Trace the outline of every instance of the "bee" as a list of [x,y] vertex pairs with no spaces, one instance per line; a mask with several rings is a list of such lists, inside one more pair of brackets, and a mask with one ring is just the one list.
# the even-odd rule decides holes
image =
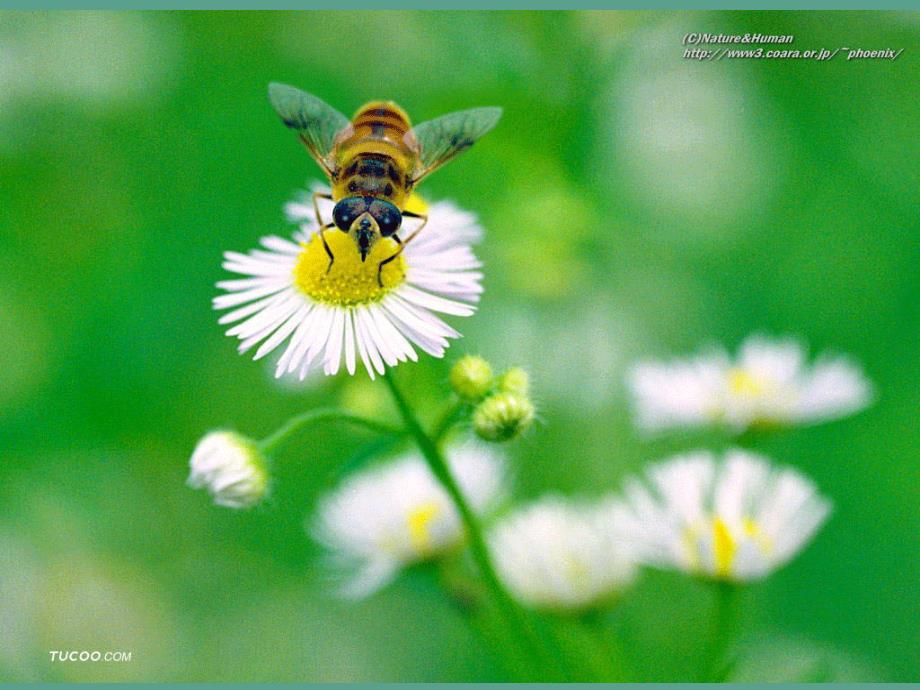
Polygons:
[[[335,259],[323,232],[335,228],[354,238],[363,263],[377,241],[388,236],[398,244],[397,250],[378,264],[377,281],[382,286],[381,273],[383,266],[397,258],[409,242],[421,232],[428,220],[426,215],[405,210],[406,201],[417,185],[430,174],[469,148],[496,125],[502,113],[499,107],[486,107],[454,112],[412,127],[408,116],[402,108],[390,101],[372,101],[362,106],[351,121],[319,98],[289,85],[269,84],[269,101],[287,127],[294,130],[331,183],[332,195],[314,191],[312,199],[322,243],[329,258],[328,273]],[[336,202],[328,224],[321,217],[318,201],[319,197]],[[420,224],[404,239],[398,234],[404,217],[420,219]]]

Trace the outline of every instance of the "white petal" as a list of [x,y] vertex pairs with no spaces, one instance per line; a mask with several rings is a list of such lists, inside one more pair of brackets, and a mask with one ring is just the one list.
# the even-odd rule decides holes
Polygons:
[[302,305],[297,311],[262,344],[256,352],[253,358],[255,360],[260,359],[272,351],[300,325],[303,319],[310,312],[310,305]]
[[303,250],[298,244],[276,236],[268,236],[261,238],[260,243],[267,249],[288,254],[292,254],[297,255]]
[[277,285],[258,288],[218,296],[212,299],[213,308],[220,310],[226,308],[237,306],[278,292],[287,289],[287,285],[279,282]]
[[374,320],[381,335],[386,338],[396,352],[399,359],[403,362],[407,358],[413,361],[417,361],[417,355],[413,347],[403,335],[393,324],[386,314],[385,309],[376,307],[370,310],[370,312]]
[[375,376],[368,357],[368,344],[366,341],[366,337],[355,309],[348,312],[353,320],[353,325],[355,333],[355,339],[357,343],[358,352],[370,378],[374,380]]
[[235,336],[241,338],[247,338],[267,327],[278,325],[295,311],[303,303],[301,298],[292,291],[288,291],[284,299],[267,307],[258,313],[232,327],[225,333],[229,336]]
[[399,291],[401,297],[410,302],[425,308],[444,313],[460,316],[468,316],[475,313],[475,308],[469,305],[464,304],[432,295],[409,285],[402,285]]
[[341,357],[343,345],[344,313],[343,309],[335,309],[333,316],[333,322],[331,328],[329,340],[326,347],[326,354],[324,366],[325,373],[328,375],[334,375],[338,372],[341,362]]
[[371,336],[376,344],[381,356],[386,364],[391,367],[396,366],[402,360],[402,356],[397,344],[384,332],[379,329],[375,316],[375,312],[381,311],[376,306],[365,308],[364,312],[365,326]]
[[345,327],[344,332],[346,369],[350,376],[354,374],[356,366],[355,355],[355,335],[352,323],[352,319],[350,310],[344,312],[344,319]]
[[285,293],[280,293],[262,299],[222,315],[218,321],[219,324],[223,325],[237,321],[263,309],[284,299]]

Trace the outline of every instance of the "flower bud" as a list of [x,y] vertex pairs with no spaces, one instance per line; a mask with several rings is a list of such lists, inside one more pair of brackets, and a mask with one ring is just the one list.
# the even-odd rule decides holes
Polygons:
[[256,442],[233,431],[221,430],[208,433],[198,442],[190,461],[190,475],[187,481],[188,486],[195,489],[206,488],[213,496],[215,504],[232,508],[249,508],[259,503],[266,496],[268,485],[267,461],[258,448]]
[[491,390],[493,383],[493,375],[491,367],[486,360],[478,356],[467,355],[462,357],[454,364],[449,376],[450,384],[455,393],[464,401],[474,403],[483,399]]
[[500,392],[487,398],[475,410],[473,416],[473,427],[477,435],[484,440],[495,442],[502,442],[510,440],[518,436],[526,430],[532,422],[535,414],[534,406],[526,396],[513,393]]
[[529,395],[530,389],[530,378],[527,372],[523,369],[519,367],[513,367],[503,373],[498,382],[498,390],[507,393],[512,393],[525,397]]

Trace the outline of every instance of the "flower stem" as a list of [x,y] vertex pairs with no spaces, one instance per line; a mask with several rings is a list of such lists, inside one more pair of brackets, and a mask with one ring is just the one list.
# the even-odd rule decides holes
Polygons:
[[409,433],[413,437],[432,472],[447,492],[458,511],[467,533],[473,557],[494,602],[513,634],[517,636],[522,649],[539,658],[543,656],[543,650],[529,634],[529,628],[524,615],[501,584],[491,560],[480,523],[452,475],[446,461],[432,437],[423,430],[414,412],[389,372],[382,376],[389,389]]
[[463,412],[464,406],[458,402],[451,402],[443,411],[430,435],[435,444],[440,444],[457,422]]
[[701,682],[719,682],[723,681],[729,670],[727,655],[729,644],[735,627],[736,609],[736,602],[739,588],[731,582],[720,581],[716,583],[716,595],[715,610],[713,618],[713,629],[708,652],[706,656],[701,678]]
[[340,421],[359,426],[378,433],[387,434],[400,434],[405,433],[404,429],[333,408],[320,408],[296,415],[284,423],[278,430],[259,442],[259,446],[263,453],[270,454],[291,437],[312,424],[330,421]]
[[758,446],[758,441],[763,435],[761,430],[756,427],[748,427],[734,438],[729,444],[729,447],[733,446],[747,449]]

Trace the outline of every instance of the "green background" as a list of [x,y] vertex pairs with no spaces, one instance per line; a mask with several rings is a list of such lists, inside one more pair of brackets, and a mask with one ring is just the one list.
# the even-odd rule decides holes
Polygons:
[[[798,335],[816,351],[844,351],[860,361],[878,389],[876,405],[851,419],[759,437],[754,447],[811,475],[836,506],[832,518],[814,542],[786,568],[744,592],[739,644],[749,652],[738,679],[920,680],[918,493],[918,202],[920,198],[920,14],[914,13],[60,13],[0,13],[0,680],[500,680],[508,677],[475,623],[442,593],[435,569],[418,567],[366,602],[339,602],[303,525],[318,497],[341,477],[345,463],[372,438],[339,426],[317,429],[276,458],[272,501],[250,513],[220,509],[184,486],[188,455],[203,432],[222,425],[263,437],[293,413],[331,402],[392,419],[384,389],[360,376],[277,385],[267,364],[238,356],[209,309],[223,249],[247,250],[263,235],[287,232],[280,207],[318,171],[268,106],[264,88],[272,79],[302,86],[349,113],[371,97],[397,99],[418,122],[453,109],[491,104],[505,107],[504,121],[475,150],[425,183],[429,198],[449,198],[481,215],[486,293],[477,315],[451,322],[465,334],[445,358],[400,366],[398,376],[428,420],[445,394],[447,365],[462,352],[480,352],[498,365],[524,364],[533,374],[541,424],[510,450],[517,501],[553,492],[597,496],[652,459],[725,440],[706,435],[643,438],[634,430],[625,401],[622,372],[637,357],[682,354],[714,341],[733,348],[750,332]],[[625,657],[634,680],[691,680],[708,643],[712,591],[680,574],[648,572],[618,606],[590,621],[555,620],[560,639],[588,661]],[[905,48],[898,61],[692,61],[681,59],[688,31],[793,33],[796,48]],[[49,663],[52,649],[132,650],[130,664]]]

